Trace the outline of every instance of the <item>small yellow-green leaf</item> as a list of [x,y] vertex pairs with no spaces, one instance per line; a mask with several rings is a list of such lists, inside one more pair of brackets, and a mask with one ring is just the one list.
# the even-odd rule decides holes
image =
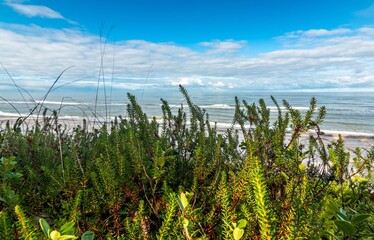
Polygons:
[[289,178],[287,174],[286,173],[282,171],[281,174],[284,180],[287,181],[289,180]]
[[301,163],[300,165],[299,163],[299,168],[301,171],[305,171],[307,167],[306,166],[306,165]]
[[182,192],[180,195],[181,205],[182,203],[183,209],[183,210],[187,207],[189,203],[187,198],[185,194],[185,193]]
[[243,229],[235,228],[233,232],[233,236],[235,240],[239,240],[244,234],[244,230]]
[[237,227],[241,229],[244,229],[246,227],[247,223],[248,222],[244,219],[240,219],[237,223],[238,226]]
[[183,227],[186,228],[187,228],[189,224],[189,220],[185,218],[183,218]]
[[74,240],[78,238],[79,237],[77,237],[73,235],[62,235],[57,239],[60,240]]
[[61,236],[60,232],[59,232],[55,230],[50,233],[50,238],[53,240],[59,240],[57,239]]

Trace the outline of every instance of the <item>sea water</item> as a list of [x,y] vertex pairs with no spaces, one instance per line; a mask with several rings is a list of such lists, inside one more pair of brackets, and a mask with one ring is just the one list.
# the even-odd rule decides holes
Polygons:
[[[287,100],[293,108],[298,109],[303,113],[308,110],[310,101],[313,96],[317,99],[317,107],[326,106],[327,114],[321,128],[324,132],[337,132],[355,135],[367,135],[374,136],[374,93],[368,92],[283,92],[257,92],[231,89],[221,90],[209,90],[202,88],[189,88],[188,92],[193,103],[206,110],[211,122],[215,122],[222,127],[229,127],[232,123],[235,110],[235,97],[239,97],[240,103],[244,100],[250,103],[258,103],[258,99],[264,99],[267,106],[271,111],[271,116],[274,121],[277,116],[277,110],[270,96],[273,96],[283,108],[283,100]],[[175,89],[143,89],[130,91],[122,90],[117,90],[97,93],[93,91],[56,91],[43,98],[44,92],[31,92],[22,96],[17,92],[0,94],[0,117],[26,115],[39,103],[51,110],[57,110],[62,118],[75,120],[79,119],[96,117],[109,120],[118,115],[125,117],[127,113],[126,108],[128,103],[127,92],[135,96],[145,113],[150,117],[162,118],[161,99],[167,100],[173,112],[177,114],[178,108],[182,106],[188,111],[186,100],[176,87]]]

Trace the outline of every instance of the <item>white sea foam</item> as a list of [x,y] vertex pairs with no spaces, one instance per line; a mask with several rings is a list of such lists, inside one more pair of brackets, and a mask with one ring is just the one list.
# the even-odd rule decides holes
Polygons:
[[[44,101],[44,104],[57,105],[84,105],[83,103],[75,102],[71,102],[59,101],[61,102],[55,101]],[[38,103],[42,103],[42,101],[38,101]]]
[[356,132],[350,131],[346,131],[328,130],[321,130],[322,133],[326,135],[337,136],[340,134],[340,135],[350,137],[363,137],[374,138],[374,134],[372,133]]
[[209,105],[204,105],[200,106],[201,108],[208,109],[235,109],[235,107],[233,106],[231,106],[227,104],[213,104]]
[[12,113],[0,111],[0,116],[3,117],[20,117],[20,115],[16,113]]
[[[292,107],[293,109],[298,110],[304,111],[309,110],[309,107],[304,107],[298,106],[300,107]],[[266,107],[272,111],[277,111],[278,109],[277,107],[273,106],[268,106],[269,107]],[[280,107],[280,110],[286,110],[286,108],[284,107]]]
[[69,116],[63,115],[65,116],[60,116],[57,118],[64,120],[69,120],[80,121],[78,120],[83,121],[83,119],[85,119],[84,117],[76,116]]
[[[346,137],[369,138],[374,138],[374,134],[372,133],[359,132],[347,131],[343,131],[331,130],[323,129],[321,131],[323,135],[331,136],[336,137],[340,134],[342,137]],[[240,125],[236,124],[224,123],[217,123],[217,128],[222,131],[225,131],[230,128],[238,129],[239,130],[240,129]],[[292,129],[287,127],[286,132],[287,133],[292,133]],[[317,133],[313,130],[308,131],[309,134],[313,134]],[[249,124],[244,125],[245,128],[248,129],[251,127]]]
[[[201,105],[197,105],[200,107],[206,109],[235,109],[235,106],[227,104],[221,103],[219,104]],[[293,109],[298,110],[304,111],[309,110],[309,107],[304,107],[301,106],[297,107],[292,107]],[[172,108],[180,108],[181,106],[181,104],[169,104],[169,107]],[[275,112],[276,110],[277,112],[278,108],[274,106],[267,106],[267,110],[268,109]],[[280,109],[284,111],[287,108],[283,107],[280,107]],[[182,106],[186,107],[186,103]],[[161,104],[160,105],[161,107]],[[243,108],[243,105],[242,106]]]
[[12,104],[16,105],[21,104],[31,104],[29,105],[36,104],[40,104],[42,103],[52,105],[81,105],[83,104],[78,102],[74,102],[68,101],[70,102],[62,101],[45,101],[40,100],[36,101],[7,101],[9,102],[4,101],[0,101],[0,103],[5,104]]
[[[231,106],[227,104],[212,104],[210,105],[197,105],[201,108],[206,109],[235,109],[235,107],[233,106]],[[172,108],[180,108],[181,106],[181,104],[169,104],[169,107]],[[184,104],[182,105],[185,107],[188,105]]]

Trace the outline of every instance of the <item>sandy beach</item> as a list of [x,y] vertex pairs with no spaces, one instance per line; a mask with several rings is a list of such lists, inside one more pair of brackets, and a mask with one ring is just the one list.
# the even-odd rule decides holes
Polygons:
[[[60,118],[59,117],[58,122],[62,127],[66,127],[66,129],[73,129],[73,128],[83,124],[83,119],[73,118]],[[19,117],[8,117],[0,116],[0,130],[3,130],[6,126],[7,122],[9,121],[10,126],[13,126],[16,122]],[[30,116],[31,117],[27,118],[21,126],[21,130],[26,131],[28,127],[30,129],[35,125],[36,117]],[[99,127],[102,124],[98,121],[88,121],[87,123],[89,128],[93,128],[95,126]],[[42,117],[39,117],[39,121],[41,121]]]
[[[349,151],[351,155],[350,154],[351,160],[355,155],[354,153],[357,147],[361,148],[361,152],[364,156],[374,145],[374,137],[373,135],[363,134],[351,134],[344,132],[338,133],[340,132],[335,132],[333,133],[326,133],[323,135],[321,137],[326,146],[331,143],[335,142],[339,139],[339,135],[341,135],[342,139],[344,140],[344,144],[345,148]],[[306,134],[303,134],[300,139],[305,143],[303,144],[308,144],[308,136],[310,135]],[[290,134],[286,137],[290,138]],[[313,134],[314,133],[309,133],[309,134]]]
[[[326,145],[338,140],[340,134],[342,136],[346,149],[353,153],[354,149],[358,147],[362,149],[364,153],[374,146],[374,134],[360,133],[353,133],[341,131],[322,131],[323,133],[321,137]],[[83,120],[80,118],[68,118],[60,117],[58,122],[62,127],[66,127],[68,130],[83,124]],[[18,117],[0,116],[0,130],[2,131],[5,127],[7,122],[9,121],[11,127],[17,121]],[[25,131],[32,128],[35,123],[36,117],[30,116],[21,126],[21,130]],[[98,121],[87,121],[87,125],[89,130],[95,127],[99,127],[103,124]],[[307,133],[303,133],[300,139],[301,143],[307,144],[309,135],[316,134],[313,132],[309,132]],[[226,128],[218,125],[218,132],[222,134],[226,132]],[[286,141],[291,140],[291,135],[289,132],[286,136]],[[237,129],[240,131],[238,127],[234,127]]]

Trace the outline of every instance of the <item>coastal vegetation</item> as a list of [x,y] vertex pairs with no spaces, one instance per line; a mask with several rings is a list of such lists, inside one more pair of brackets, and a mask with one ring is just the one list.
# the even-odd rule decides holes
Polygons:
[[271,120],[270,111],[262,98],[256,104],[234,99],[236,108],[231,128],[222,131],[209,121],[209,116],[206,111],[193,103],[184,87],[180,86],[180,90],[187,103],[173,113],[167,101],[161,98],[162,120],[147,116],[133,95],[128,94],[129,103],[125,117],[119,116],[92,129],[86,120],[69,130],[60,120],[56,111],[49,115],[46,110],[35,123],[26,127],[22,117],[13,124],[7,123],[0,133],[0,239],[107,239],[277,239],[369,239],[374,236],[374,181],[373,176],[374,148],[347,150],[341,137],[336,141],[325,143],[320,128],[326,114],[325,107],[317,108],[316,99],[311,98],[309,110],[303,111],[294,108],[284,99],[281,105],[273,97],[273,102],[278,109],[275,121]]

